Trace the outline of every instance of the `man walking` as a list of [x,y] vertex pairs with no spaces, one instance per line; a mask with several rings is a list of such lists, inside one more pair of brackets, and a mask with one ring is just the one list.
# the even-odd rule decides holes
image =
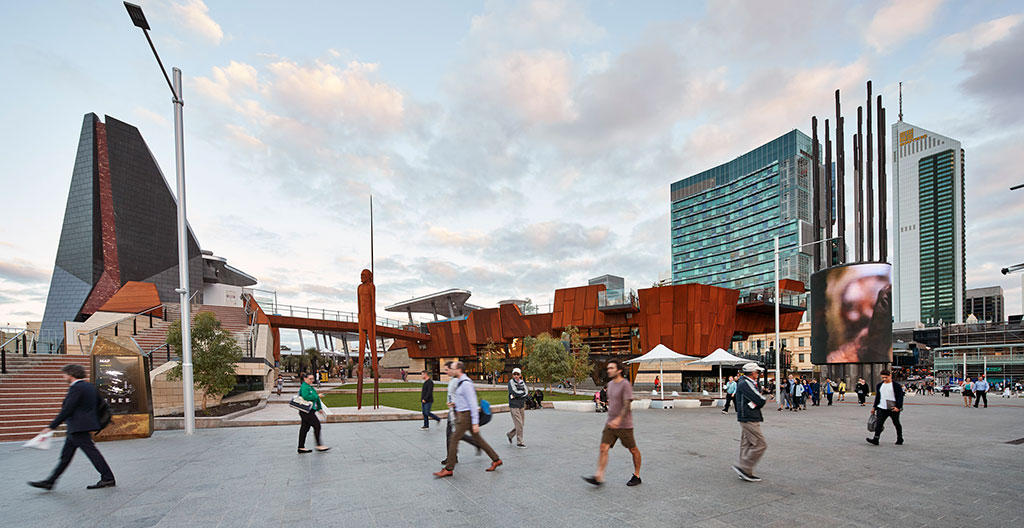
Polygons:
[[641,454],[635,444],[631,407],[633,397],[631,383],[623,377],[623,365],[618,359],[611,359],[606,366],[607,373],[611,380],[608,384],[608,416],[605,427],[602,433],[597,470],[593,476],[582,478],[587,482],[596,486],[603,486],[605,470],[608,462],[608,453],[617,441],[621,440],[623,446],[629,450],[632,455],[634,470],[631,479],[627,482],[627,486],[635,486],[642,483],[639,475],[641,464]]
[[525,383],[522,378],[522,373],[519,367],[513,369],[512,374],[512,378],[508,383],[508,393],[509,409],[514,425],[513,429],[505,435],[511,445],[514,435],[517,440],[516,447],[525,449],[526,445],[523,442],[523,435],[525,416],[525,403],[528,392]]
[[830,378],[826,378],[824,385],[824,390],[827,401],[827,406],[833,406],[833,383]]
[[881,370],[880,375],[882,380],[876,388],[876,394],[871,414],[876,414],[877,419],[873,438],[867,438],[868,442],[874,445],[879,445],[879,439],[884,427],[884,423],[887,418],[891,419],[897,435],[896,445],[904,444],[902,428],[900,421],[900,412],[903,406],[904,398],[904,388],[898,383],[893,381],[888,370]]
[[91,432],[100,430],[98,411],[101,396],[94,385],[84,380],[86,373],[84,366],[70,363],[62,368],[63,377],[70,385],[58,415],[40,434],[47,433],[59,427],[62,423],[67,422],[67,434],[58,465],[47,479],[27,483],[33,487],[51,490],[60,476],[68,467],[77,448],[84,452],[100,475],[100,480],[95,484],[87,486],[89,490],[115,486],[115,478],[109,466],[93,442]]
[[429,420],[432,419],[439,423],[441,418],[432,413],[433,395],[434,384],[428,371],[424,370],[421,374],[423,381],[423,385],[421,389],[421,410],[424,422],[421,430],[429,430]]
[[811,396],[812,406],[820,406],[820,401],[821,387],[819,381],[816,379],[812,379],[809,385]]
[[455,466],[458,462],[458,441],[469,431],[476,446],[486,452],[492,461],[491,466],[485,471],[492,472],[502,465],[502,461],[480,434],[480,427],[479,423],[480,415],[475,387],[472,381],[464,372],[464,364],[460,361],[454,361],[450,369],[454,378],[448,383],[456,385],[453,397],[453,405],[455,413],[455,426],[451,436],[445,467],[433,475],[437,478],[451,477]]
[[855,391],[858,397],[859,402],[860,406],[864,406],[868,394],[869,388],[866,382],[863,378],[858,378],[858,382],[855,386]]
[[761,479],[753,474],[753,470],[767,448],[766,440],[761,430],[760,424],[763,420],[761,409],[768,401],[760,395],[757,389],[757,380],[762,369],[754,362],[745,364],[742,368],[743,372],[737,383],[736,404],[737,419],[741,427],[739,464],[732,467],[741,480],[760,483]]
[[986,378],[986,375],[982,374],[979,379],[974,384],[975,400],[974,407],[978,408],[980,402],[984,399],[984,407],[987,408],[987,393],[990,387],[989,383]]
[[726,395],[726,401],[723,409],[721,414],[728,414],[730,405],[734,400],[735,395],[737,388],[737,384],[734,377],[730,376],[728,379],[728,382],[725,389]]
[[[455,426],[454,396],[456,388],[456,375],[452,368],[454,361],[449,361],[444,364],[446,373],[449,377],[446,400],[448,409],[446,428],[446,449],[445,447],[446,458],[440,462],[442,466],[447,466],[447,454],[450,449],[452,436]],[[465,434],[457,440],[468,443],[476,448],[478,457],[482,451],[470,435]]]

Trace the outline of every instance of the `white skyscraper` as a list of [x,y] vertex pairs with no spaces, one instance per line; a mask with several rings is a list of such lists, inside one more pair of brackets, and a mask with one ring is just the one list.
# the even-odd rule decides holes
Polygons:
[[930,324],[963,322],[962,309],[966,287],[965,270],[964,205],[964,153],[960,142],[899,120],[892,127],[892,169],[894,250],[893,255],[893,317],[896,322],[919,322]]

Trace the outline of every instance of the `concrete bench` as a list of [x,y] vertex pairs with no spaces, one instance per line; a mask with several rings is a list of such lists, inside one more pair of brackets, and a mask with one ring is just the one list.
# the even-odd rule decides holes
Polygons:
[[[595,405],[592,401],[580,400],[574,401],[556,401],[550,402],[555,410],[578,412],[596,412]],[[550,403],[545,401],[545,404]]]
[[696,399],[682,399],[675,401],[675,406],[682,408],[699,408],[701,405],[701,401]]

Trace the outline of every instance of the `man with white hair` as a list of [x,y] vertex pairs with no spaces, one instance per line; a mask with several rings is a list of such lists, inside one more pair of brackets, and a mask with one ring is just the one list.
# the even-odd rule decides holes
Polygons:
[[743,365],[742,370],[743,374],[738,378],[735,398],[737,418],[741,426],[740,453],[738,465],[731,466],[741,480],[760,483],[761,479],[753,474],[754,468],[766,450],[767,444],[760,427],[763,418],[761,410],[767,400],[761,396],[757,386],[757,379],[763,369],[753,362]]

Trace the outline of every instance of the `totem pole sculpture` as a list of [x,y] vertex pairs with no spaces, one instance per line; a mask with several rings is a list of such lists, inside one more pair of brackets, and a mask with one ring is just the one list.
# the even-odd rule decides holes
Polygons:
[[358,379],[357,384],[357,408],[361,409],[362,400],[365,357],[365,351],[369,347],[374,380],[374,392],[373,405],[375,409],[379,407],[379,374],[376,344],[376,317],[375,312],[376,298],[375,287],[373,283],[373,273],[365,268],[361,273],[361,283],[357,289],[358,303],[358,321],[359,359],[357,370]]

